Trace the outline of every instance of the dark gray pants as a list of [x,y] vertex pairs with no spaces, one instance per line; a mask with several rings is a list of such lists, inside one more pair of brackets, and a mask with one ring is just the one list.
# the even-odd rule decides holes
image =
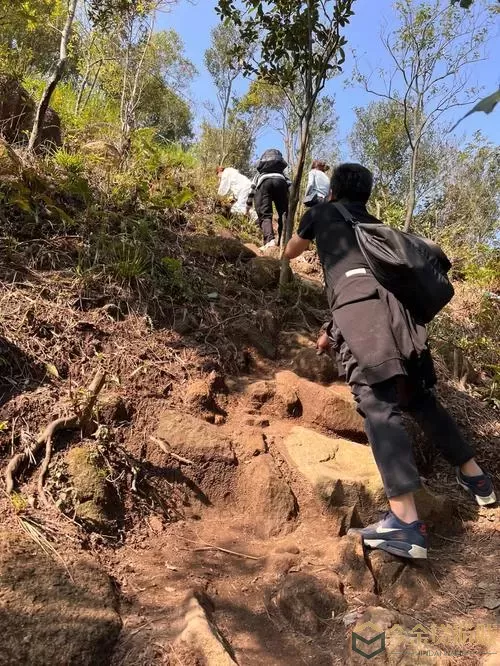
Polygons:
[[267,243],[274,239],[273,222],[273,203],[278,214],[278,245],[281,240],[283,225],[283,221],[288,211],[288,183],[282,178],[267,178],[261,184],[255,192],[254,201],[255,208],[258,218],[258,223],[263,233],[264,243]]
[[371,386],[353,383],[351,389],[357,403],[359,413],[365,418],[365,428],[384,486],[388,498],[394,497],[417,490],[421,484],[413,452],[412,442],[402,420],[402,411],[408,411],[412,415],[428,438],[433,441],[446,460],[453,466],[460,466],[469,460],[474,456],[474,452],[461,434],[453,418],[439,402],[431,391],[421,388],[408,386],[408,380],[403,377],[394,377],[383,382]]

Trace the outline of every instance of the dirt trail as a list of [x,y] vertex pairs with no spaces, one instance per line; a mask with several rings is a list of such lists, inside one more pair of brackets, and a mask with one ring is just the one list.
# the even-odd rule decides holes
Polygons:
[[[293,266],[303,283],[293,307],[259,303],[258,315],[249,305],[253,296],[241,286],[242,310],[234,311],[234,298],[203,311],[208,323],[175,314],[173,325],[153,329],[146,317],[114,315],[99,304],[82,311],[62,285],[55,299],[48,281],[41,296],[33,298],[36,284],[3,299],[19,329],[28,325],[32,343],[8,351],[23,375],[32,364],[28,353],[44,361],[52,344],[58,378],[24,387],[15,371],[1,417],[10,426],[2,435],[2,460],[32,441],[35,431],[71,405],[72,389],[64,401],[63,381],[69,376],[80,385],[99,361],[105,365],[109,378],[95,417],[99,428],[92,433],[65,433],[56,443],[45,489],[55,504],[47,510],[37,504],[35,476],[25,473],[18,493],[0,503],[4,524],[0,552],[0,625],[9,640],[0,655],[0,664],[161,665],[244,665],[429,664],[500,665],[490,653],[500,635],[500,589],[496,564],[500,542],[500,509],[479,510],[455,487],[451,472],[438,464],[430,474],[418,503],[433,527],[431,561],[422,565],[408,564],[379,553],[365,554],[358,539],[345,535],[349,527],[369,522],[385,505],[382,488],[362,427],[345,385],[336,382],[333,362],[314,353],[314,328],[306,318],[321,311],[317,269],[311,256]],[[480,403],[449,384],[444,394],[495,473],[499,470],[498,453],[489,446],[499,434],[497,418]],[[351,649],[352,630],[368,620],[386,631],[386,651],[369,661]],[[273,289],[277,265],[256,263],[250,249],[247,265],[238,265],[238,276]],[[434,633],[423,648],[440,655],[416,654],[415,635],[407,636],[418,622]],[[419,439],[418,454],[424,469],[433,453]],[[25,292],[33,302],[23,311]],[[235,290],[235,280],[228,279],[227,289]],[[52,313],[61,307],[65,321]],[[231,273],[224,256],[221,270]],[[242,258],[236,251],[231,266]]]

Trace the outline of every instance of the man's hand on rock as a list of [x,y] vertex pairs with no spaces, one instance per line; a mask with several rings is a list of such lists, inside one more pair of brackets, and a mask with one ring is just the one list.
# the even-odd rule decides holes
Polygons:
[[318,355],[319,355],[329,350],[330,346],[330,341],[327,332],[323,330],[319,337],[316,344],[317,350]]

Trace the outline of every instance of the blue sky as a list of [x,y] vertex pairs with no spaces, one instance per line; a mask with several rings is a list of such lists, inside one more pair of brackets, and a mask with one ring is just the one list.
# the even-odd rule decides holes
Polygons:
[[[376,98],[357,86],[346,86],[346,82],[352,78],[353,50],[364,71],[389,64],[388,56],[379,40],[381,29],[386,24],[390,27],[396,23],[392,0],[356,0],[354,4],[355,14],[345,32],[349,47],[343,74],[328,82],[326,92],[336,97],[336,110],[339,117],[339,139],[341,143],[341,154],[343,159],[349,159],[349,148],[346,140],[354,119],[354,107],[366,105]],[[182,0],[168,13],[162,13],[158,19],[158,28],[174,28],[184,41],[186,56],[197,66],[198,74],[191,87],[191,98],[194,103],[198,122],[206,113],[203,104],[206,100],[214,100],[214,91],[210,77],[203,64],[204,53],[210,44],[210,31],[219,21],[214,9],[217,0]],[[473,80],[483,87],[487,95],[500,86],[500,50],[497,29],[495,39],[490,41],[487,47],[488,59],[474,67]],[[460,140],[465,140],[480,129],[485,137],[496,143],[500,143],[500,113],[498,109],[490,115],[474,114],[463,121],[456,131]],[[279,136],[271,130],[259,136],[257,152],[261,152],[271,144],[280,142]],[[456,121],[469,107],[452,111],[447,120]],[[244,91],[248,83],[243,80],[239,83],[240,90]]]

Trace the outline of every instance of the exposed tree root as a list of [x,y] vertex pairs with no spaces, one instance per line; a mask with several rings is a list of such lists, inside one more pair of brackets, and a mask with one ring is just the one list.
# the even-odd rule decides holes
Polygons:
[[44,496],[43,487],[45,477],[50,461],[52,450],[52,441],[56,431],[85,426],[90,420],[97,397],[105,382],[106,372],[98,371],[94,377],[88,389],[85,401],[79,414],[72,416],[55,419],[45,429],[30,448],[13,456],[6,469],[5,476],[7,494],[11,494],[14,488],[16,475],[20,467],[29,459],[33,459],[40,449],[45,445],[45,454],[38,482],[38,489],[43,500]]

